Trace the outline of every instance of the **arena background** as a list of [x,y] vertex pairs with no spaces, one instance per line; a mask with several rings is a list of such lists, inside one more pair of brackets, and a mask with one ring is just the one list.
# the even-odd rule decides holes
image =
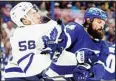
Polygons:
[[[83,17],[86,10],[87,9],[91,7],[96,7],[101,9],[107,12],[108,16],[108,20],[107,20],[104,28],[105,34],[104,40],[105,40],[111,43],[115,43],[115,24],[116,12],[115,10],[116,6],[116,2],[114,1],[83,1],[67,1],[64,0],[60,1],[29,1],[30,2],[37,5],[41,11],[42,14],[44,14],[48,15],[51,19],[56,20],[60,18],[66,25],[69,22],[73,21],[77,22],[81,24],[83,24]],[[11,20],[9,13],[12,7],[22,1],[0,1],[0,43],[0,50],[1,66],[1,70],[4,70],[5,65],[7,64],[7,60],[11,59],[10,58],[11,53],[8,48],[9,44],[9,39],[12,35],[16,27],[17,27]]]

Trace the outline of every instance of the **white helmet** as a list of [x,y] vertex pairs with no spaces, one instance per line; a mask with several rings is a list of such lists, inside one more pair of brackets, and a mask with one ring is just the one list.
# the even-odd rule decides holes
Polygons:
[[15,6],[15,7],[11,9],[10,14],[12,21],[20,27],[20,26],[24,26],[25,25],[21,22],[21,18],[25,16],[26,16],[27,12],[32,8],[33,8],[33,5],[29,2],[20,2],[20,3]]

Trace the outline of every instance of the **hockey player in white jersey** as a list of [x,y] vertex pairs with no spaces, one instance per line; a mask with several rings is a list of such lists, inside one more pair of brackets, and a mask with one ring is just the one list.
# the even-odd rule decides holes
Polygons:
[[[5,68],[5,72],[4,76],[6,81],[26,81],[37,81],[39,80],[41,76],[41,72],[45,69],[50,65],[51,61],[49,58],[51,56],[47,55],[44,55],[40,54],[43,49],[45,48],[47,43],[50,42],[56,42],[57,44],[57,39],[59,36],[62,30],[60,25],[58,25],[56,21],[50,20],[50,21],[46,23],[42,23],[41,18],[41,16],[37,10],[34,5],[33,5],[29,2],[21,2],[15,6],[11,11],[10,13],[12,21],[18,26],[15,31],[13,35],[10,40],[10,42],[12,50],[12,54],[13,58],[8,64]],[[46,41],[47,37],[49,37],[49,41]]]

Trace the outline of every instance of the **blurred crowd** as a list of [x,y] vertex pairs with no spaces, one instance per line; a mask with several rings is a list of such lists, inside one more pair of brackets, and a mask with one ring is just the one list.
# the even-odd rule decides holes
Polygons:
[[[42,14],[51,17],[51,15],[55,15],[54,16],[54,20],[60,19],[58,18],[62,19],[62,20],[66,25],[69,22],[74,21],[80,23],[82,25],[84,20],[83,17],[86,10],[91,7],[97,7],[107,12],[108,16],[108,21],[107,19],[106,24],[104,28],[105,34],[105,35],[104,39],[110,43],[115,43],[115,21],[116,15],[115,17],[116,12],[115,9],[116,7],[115,2],[109,1],[111,2],[102,2],[104,1],[100,2],[100,1],[95,2],[89,1],[91,2],[87,1],[88,2],[82,1],[60,1],[54,2],[54,10],[52,10],[50,4],[51,6],[51,2],[49,1],[44,2],[40,1],[36,2],[37,1],[32,1],[32,3],[36,4],[39,8],[40,9]],[[11,48],[10,50],[9,46],[10,48],[9,39],[13,34],[13,31],[14,33],[16,27],[17,27],[11,20],[9,13],[12,7],[18,3],[20,2],[16,1],[6,1],[8,2],[3,1],[1,2],[0,3],[0,25],[1,23],[0,28],[0,40],[1,44],[0,42],[1,57],[7,57],[7,56],[11,54],[10,52]],[[3,61],[4,61],[4,59],[0,60]],[[53,13],[54,11],[54,14]],[[4,55],[5,53],[5,56]]]

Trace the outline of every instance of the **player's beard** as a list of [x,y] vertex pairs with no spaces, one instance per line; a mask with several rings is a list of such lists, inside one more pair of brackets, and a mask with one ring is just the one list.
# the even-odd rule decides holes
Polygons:
[[101,39],[103,39],[104,35],[103,29],[94,30],[92,27],[92,23],[90,23],[88,28],[87,29],[88,33],[94,38]]

